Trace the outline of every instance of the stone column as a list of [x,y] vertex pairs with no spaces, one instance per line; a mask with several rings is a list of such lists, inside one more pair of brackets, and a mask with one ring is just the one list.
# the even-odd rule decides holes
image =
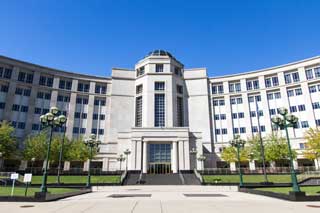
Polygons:
[[64,162],[63,171],[69,171],[70,169],[70,161],[66,161]]
[[298,169],[298,162],[296,158],[294,161],[293,159],[293,166],[295,170]]
[[184,141],[184,152],[185,160],[184,158],[185,162],[185,168],[183,169],[187,170],[190,170],[190,154],[189,141]]
[[232,171],[236,171],[237,170],[236,165],[236,163],[235,162],[231,162],[230,165],[230,170]]
[[147,157],[148,159],[147,152],[147,142],[144,141],[143,144],[143,157],[142,155],[143,160],[142,167],[142,171],[143,173],[147,173]]
[[109,158],[102,158],[102,171],[109,171]]
[[173,173],[177,173],[178,171],[178,155],[177,157],[178,153],[177,155],[178,147],[178,143],[177,141],[173,141],[172,146],[173,146],[172,149],[172,171]]
[[[316,170],[320,170],[320,166],[319,168],[320,164],[319,166],[320,162],[319,163],[320,159],[315,159],[314,162],[315,168]],[[0,166],[0,168],[1,168],[1,167]]]
[[250,171],[252,171],[256,170],[255,163],[255,161],[253,160],[251,161],[249,161],[249,167]]
[[136,159],[137,161],[136,156],[137,156],[136,152],[136,149],[137,141],[133,140],[132,142],[131,140],[131,154],[129,156],[129,163],[128,167],[130,167],[127,169],[132,170],[136,170]]
[[88,171],[89,167],[89,160],[88,160],[84,162],[83,167],[83,171]]
[[179,170],[185,170],[185,160],[184,149],[184,145],[183,141],[180,141],[178,144],[178,164]]

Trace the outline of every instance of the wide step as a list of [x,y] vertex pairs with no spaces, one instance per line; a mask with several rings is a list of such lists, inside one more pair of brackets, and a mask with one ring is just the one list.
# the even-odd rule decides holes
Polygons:
[[179,174],[145,174],[143,178],[142,184],[143,183],[145,185],[182,185],[182,182],[179,176]]

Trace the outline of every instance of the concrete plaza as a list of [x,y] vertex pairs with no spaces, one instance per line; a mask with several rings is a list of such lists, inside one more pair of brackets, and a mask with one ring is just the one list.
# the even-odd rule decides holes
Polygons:
[[[131,213],[186,213],[190,212],[203,213],[207,212],[214,213],[226,212],[243,213],[274,213],[279,212],[283,213],[296,212],[319,212],[320,208],[310,207],[308,205],[320,206],[320,202],[293,202],[280,200],[267,197],[237,192],[237,187],[194,186],[115,186],[113,187],[101,187],[95,188],[93,193],[77,196],[54,202],[44,203],[26,203],[4,202],[0,203],[0,212],[30,212],[34,213],[39,212],[57,212],[62,213],[85,212]],[[26,205],[31,207],[22,207]]]

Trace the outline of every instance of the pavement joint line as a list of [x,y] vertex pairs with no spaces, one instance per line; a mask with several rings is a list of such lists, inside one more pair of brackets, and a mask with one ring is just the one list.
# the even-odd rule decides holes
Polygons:
[[133,213],[135,209],[138,204],[139,201],[136,201],[131,211],[131,213]]

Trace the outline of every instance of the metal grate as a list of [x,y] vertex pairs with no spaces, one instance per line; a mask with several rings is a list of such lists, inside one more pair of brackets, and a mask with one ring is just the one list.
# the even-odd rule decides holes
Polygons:
[[220,194],[184,194],[185,197],[228,197],[226,195]]
[[106,197],[117,198],[121,198],[136,197],[151,197],[151,194],[112,194]]

